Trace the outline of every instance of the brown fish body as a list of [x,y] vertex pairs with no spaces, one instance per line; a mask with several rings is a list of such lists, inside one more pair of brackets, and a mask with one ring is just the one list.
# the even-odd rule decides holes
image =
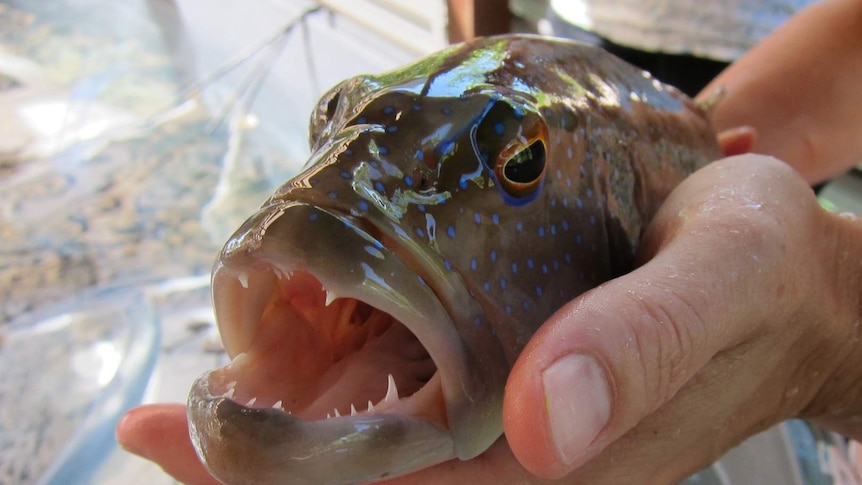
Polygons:
[[501,398],[510,367],[531,335],[552,312],[584,291],[631,269],[640,234],[664,198],[688,174],[720,155],[716,140],[703,112],[681,94],[595,47],[532,36],[503,36],[462,44],[393,73],[346,80],[323,98],[311,121],[312,158],[302,173],[284,185],[228,242],[213,273],[215,310],[232,365],[199,378],[188,401],[192,435],[202,459],[216,476],[230,483],[352,483],[405,473],[455,457],[467,460],[479,454],[501,435]]

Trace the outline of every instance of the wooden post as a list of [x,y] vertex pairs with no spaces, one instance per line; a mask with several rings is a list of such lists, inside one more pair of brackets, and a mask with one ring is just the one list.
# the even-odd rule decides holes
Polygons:
[[447,0],[448,6],[448,32],[450,42],[458,42],[471,39],[478,36],[484,36],[505,33],[510,30],[511,14],[506,0]]

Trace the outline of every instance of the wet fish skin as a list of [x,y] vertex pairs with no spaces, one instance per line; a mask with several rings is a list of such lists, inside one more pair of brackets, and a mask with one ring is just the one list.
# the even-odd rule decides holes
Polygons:
[[[600,283],[631,270],[640,235],[664,198],[684,177],[721,154],[705,113],[680,93],[595,47],[532,36],[501,36],[455,46],[408,67],[384,75],[355,77],[330,90],[322,99],[310,122],[311,158],[301,174],[286,183],[228,241],[214,272],[214,302],[225,343],[230,355],[247,353],[259,313],[246,299],[271,303],[284,275],[308,271],[330,294],[360,300],[393,316],[417,337],[436,365],[440,389],[446,407],[443,421],[416,419],[356,417],[349,426],[375,424],[378,428],[343,446],[323,446],[345,430],[298,405],[294,417],[273,410],[257,411],[218,396],[219,377],[202,377],[190,396],[190,423],[198,451],[213,473],[228,482],[351,483],[406,473],[454,457],[469,459],[486,450],[502,433],[502,393],[510,368],[532,334],[560,306]],[[420,441],[429,445],[411,455],[406,446]],[[374,401],[381,392],[353,393]],[[275,437],[262,429],[288,429]]]

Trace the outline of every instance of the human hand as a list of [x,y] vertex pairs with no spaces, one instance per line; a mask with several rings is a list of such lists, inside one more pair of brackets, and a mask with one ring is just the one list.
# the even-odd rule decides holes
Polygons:
[[[510,374],[504,409],[506,436],[480,457],[466,462],[452,461],[390,482],[394,484],[445,483],[543,483],[538,477],[563,478],[563,483],[636,483],[676,481],[707,465],[744,438],[794,415],[812,418],[850,436],[862,437],[862,345],[861,340],[862,224],[858,218],[836,216],[822,210],[805,182],[785,164],[765,157],[749,155],[719,161],[694,174],[670,195],[644,237],[641,268],[585,294],[556,313],[531,340]],[[123,446],[162,465],[171,474],[188,483],[213,483],[195,457],[188,438],[183,405],[161,405],[137,409],[118,426],[118,436]]]
[[789,417],[808,417],[855,438],[862,438],[862,297],[859,290],[862,279],[862,222],[858,217],[833,215],[821,209],[804,181],[783,163],[765,157],[748,155],[715,162],[685,181],[665,202],[644,237],[639,269],[583,295],[553,316],[531,340],[509,377],[504,411],[506,434],[517,458],[531,471],[543,477],[560,477],[576,469],[567,479],[592,483],[671,483],[708,464],[745,438]]

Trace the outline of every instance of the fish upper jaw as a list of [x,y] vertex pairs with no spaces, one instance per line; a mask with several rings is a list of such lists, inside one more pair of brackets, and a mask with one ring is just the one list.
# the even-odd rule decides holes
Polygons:
[[463,385],[460,378],[468,367],[463,346],[447,310],[425,280],[350,217],[300,202],[289,202],[260,213],[257,221],[246,225],[226,247],[213,275],[214,307],[224,343],[232,363],[198,378],[190,394],[188,411],[192,440],[200,456],[214,475],[227,483],[354,483],[401,475],[457,456],[446,407],[456,406]]

